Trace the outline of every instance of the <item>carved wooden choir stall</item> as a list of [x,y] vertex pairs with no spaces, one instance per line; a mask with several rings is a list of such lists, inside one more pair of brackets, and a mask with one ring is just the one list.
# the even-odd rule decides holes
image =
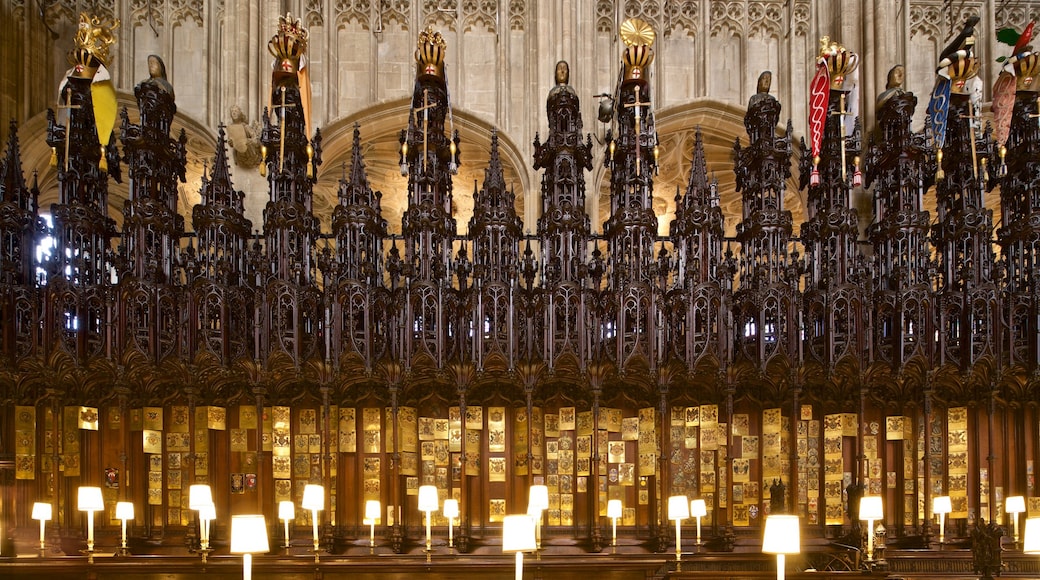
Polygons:
[[[107,71],[115,24],[84,15],[46,135],[58,178],[58,203],[40,209],[36,177],[25,180],[14,123],[0,169],[0,475],[4,548],[54,557],[98,552],[219,560],[232,549],[232,514],[264,514],[272,553],[324,562],[391,554],[439,559],[501,553],[503,518],[533,508],[543,556],[610,554],[612,570],[638,565],[679,575],[709,569],[773,570],[758,552],[767,516],[780,511],[798,515],[806,553],[797,568],[917,570],[959,561],[988,575],[995,565],[982,540],[1011,535],[1010,496],[1022,496],[1029,516],[1040,513],[1035,481],[1040,344],[1040,129],[1037,124],[1039,56],[1027,47],[1007,61],[1012,104],[994,124],[982,123],[969,87],[979,68],[972,31],[943,56],[925,133],[910,130],[919,97],[903,90],[900,66],[878,99],[876,127],[863,127],[848,106],[858,55],[825,37],[815,67],[806,138],[798,143],[764,72],[744,118],[747,135],[734,142],[732,164],[744,212],[728,238],[699,133],[668,236],[660,236],[652,196],[659,155],[652,86],[655,31],[638,19],[625,22],[618,84],[607,100],[610,128],[601,151],[583,131],[580,103],[562,61],[546,103],[549,131],[533,143],[533,166],[543,173],[538,223],[523,224],[504,176],[496,133],[466,236],[456,231],[454,175],[466,154],[453,120],[442,35],[428,28],[418,35],[410,119],[400,132],[399,167],[407,179],[407,206],[398,235],[392,235],[366,175],[364,127],[354,128],[352,162],[341,178],[328,232],[311,207],[323,136],[311,123],[306,28],[286,14],[266,47],[276,60],[257,153],[270,196],[260,225],[243,216],[243,193],[232,186],[224,126],[187,226],[177,204],[186,161],[184,133],[171,134],[176,98],[158,56],[134,91],[138,107],[117,111]],[[586,175],[596,162],[609,168],[610,219],[595,227],[586,211]],[[785,204],[794,163],[808,217],[797,234]],[[109,214],[108,183],[130,183],[120,232]],[[668,512],[670,496],[703,501],[705,515],[681,520]],[[1004,538],[1005,571],[1034,570],[1013,541]],[[870,187],[874,215],[859,215],[850,198],[859,187]],[[864,525],[858,506],[860,497],[881,497],[881,514]],[[102,505],[86,513],[77,493],[82,486],[100,487]],[[999,186],[999,229],[983,200]],[[935,187],[935,215],[923,208],[924,195]],[[53,507],[49,522],[32,509],[34,502]],[[532,486],[545,486],[544,505],[534,505]],[[132,519],[120,518],[119,502],[132,502]],[[196,504],[197,485],[207,485],[208,500]]]

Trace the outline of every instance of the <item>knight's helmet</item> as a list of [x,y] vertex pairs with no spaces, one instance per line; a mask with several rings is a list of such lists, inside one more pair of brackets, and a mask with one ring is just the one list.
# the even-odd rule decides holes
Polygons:
[[268,43],[268,51],[276,59],[273,75],[276,85],[287,81],[296,80],[301,69],[306,66],[305,58],[308,42],[308,30],[302,26],[301,21],[290,14],[287,14],[279,17],[278,31]]
[[74,47],[67,54],[67,60],[73,68],[71,76],[78,78],[92,79],[102,65],[108,64],[110,46],[114,44],[116,39],[112,32],[120,25],[118,19],[110,26],[103,23],[99,18],[89,16],[84,12],[80,17],[75,39]]

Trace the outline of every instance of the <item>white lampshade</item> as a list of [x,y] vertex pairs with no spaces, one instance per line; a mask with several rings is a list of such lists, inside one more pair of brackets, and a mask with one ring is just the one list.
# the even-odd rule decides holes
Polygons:
[[1026,518],[1023,542],[1023,553],[1032,554],[1040,554],[1040,517]]
[[607,509],[607,517],[614,519],[622,517],[623,509],[622,501],[618,499],[608,500]]
[[[454,499],[445,499],[442,509],[442,513],[444,517],[451,518],[459,518],[459,508],[458,501]],[[377,509],[378,512],[378,506]]]
[[134,504],[131,502],[122,501],[116,503],[115,515],[116,519],[123,520],[133,520],[135,516],[134,511]]
[[690,516],[695,518],[698,517],[705,517],[707,514],[707,508],[706,503],[704,499],[695,499],[690,502]]
[[189,489],[189,509],[193,510],[197,510],[206,505],[213,503],[212,492],[210,486],[206,484],[192,484]]
[[208,521],[212,521],[216,519],[215,504],[211,503],[198,507],[199,519]]
[[282,520],[290,520],[295,519],[295,504],[291,501],[287,500],[279,501],[278,508],[278,518]]
[[875,521],[882,520],[884,516],[882,500],[881,496],[863,496],[860,498],[859,513],[859,520]]
[[503,552],[516,552],[533,551],[537,549],[535,530],[535,521],[531,516],[525,515],[508,515],[503,518],[503,543],[502,548]]
[[532,485],[529,489],[529,499],[528,514],[532,513],[532,510],[539,510],[537,511],[547,510],[549,506],[549,496],[547,486],[543,485]]
[[375,523],[381,521],[381,505],[379,500],[366,500],[364,519],[371,523]]
[[33,520],[47,521],[51,520],[53,516],[52,504],[44,502],[35,502],[33,505],[31,517]]
[[231,536],[230,553],[265,553],[269,551],[268,532],[264,515],[247,515],[233,515],[231,519]]
[[307,484],[304,489],[301,505],[304,509],[313,510],[324,510],[324,486],[317,484]]
[[425,485],[419,487],[418,494],[418,509],[423,512],[430,512],[437,511],[439,502],[438,494],[436,486],[432,485]]
[[937,496],[933,498],[933,512],[936,514],[948,514],[952,512],[952,504],[950,496]]
[[775,514],[767,516],[765,526],[762,552],[774,554],[796,554],[800,552],[800,540],[799,519],[797,515]]
[[1005,499],[1005,512],[1011,514],[1017,514],[1025,511],[1025,502],[1023,496],[1012,496]]
[[80,511],[90,511],[88,512],[102,511],[104,507],[101,487],[84,486],[78,488],[78,498],[77,509]]
[[668,520],[681,520],[690,517],[690,505],[686,497],[687,496],[670,496],[668,503]]

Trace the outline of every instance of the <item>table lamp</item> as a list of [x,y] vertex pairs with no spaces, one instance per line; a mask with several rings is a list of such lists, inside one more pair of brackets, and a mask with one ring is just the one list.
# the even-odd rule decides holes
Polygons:
[[1040,554],[1040,517],[1026,518],[1023,541],[1023,553],[1030,554]]
[[623,507],[621,499],[613,499],[608,501],[607,508],[607,517],[611,519],[612,523],[612,547],[615,552],[616,550],[617,520],[623,516]]
[[1016,545],[1019,541],[1018,513],[1019,514],[1025,511],[1025,501],[1023,496],[1012,496],[1005,499],[1005,510],[1012,520],[1013,538]]
[[874,534],[874,522],[884,518],[882,498],[879,496],[863,496],[860,498],[859,511],[859,519],[867,521],[867,527],[866,531],[867,541],[867,562],[873,562]]
[[79,510],[87,512],[87,528],[88,534],[87,543],[88,561],[93,564],[94,543],[94,512],[104,510],[104,506],[101,488],[92,486],[84,486],[78,488],[78,501],[77,506]]
[[690,516],[696,518],[696,542],[697,546],[701,546],[701,518],[707,515],[706,503],[704,499],[695,499],[690,502]]
[[681,526],[682,520],[688,518],[690,515],[689,509],[690,505],[685,495],[677,495],[669,497],[668,508],[668,519],[675,521],[676,546],[676,551],[677,571],[680,571],[681,561]]
[[515,552],[515,580],[523,580],[523,552],[537,550],[535,538],[535,521],[530,515],[510,515],[503,518],[503,537],[502,552]]
[[535,519],[535,531],[536,553],[541,550],[541,540],[540,527],[544,511],[548,509],[549,503],[548,488],[544,485],[532,485],[529,489],[529,496],[528,515]]
[[429,560],[432,548],[431,527],[431,513],[437,510],[439,501],[437,489],[435,485],[422,485],[418,491],[418,509],[425,513],[426,533],[426,547],[427,559]]
[[460,516],[458,501],[452,498],[445,499],[442,509],[443,515],[448,519],[449,535],[449,549],[453,548],[453,520]]
[[231,536],[230,553],[243,554],[243,580],[251,580],[252,553],[266,553],[269,549],[266,523],[264,515],[233,515],[231,519]]
[[370,524],[370,554],[374,552],[375,541],[374,538],[374,531],[376,523],[380,521],[381,517],[381,505],[379,500],[367,500],[365,506],[365,523]]
[[45,539],[45,534],[46,522],[52,519],[53,515],[52,504],[44,502],[34,502],[31,515],[32,519],[38,520],[40,524],[40,545],[41,557],[43,556],[46,548]]
[[290,521],[295,519],[295,505],[292,501],[286,500],[281,500],[278,505],[278,518],[284,521],[284,545],[283,547],[288,549],[290,546]]
[[304,509],[310,510],[312,514],[313,545],[316,563],[319,558],[319,545],[320,541],[318,527],[319,523],[318,512],[324,509],[324,501],[325,491],[323,486],[318,484],[307,484],[304,489],[301,505]]
[[940,550],[944,543],[945,535],[945,516],[952,512],[952,504],[950,496],[937,496],[933,498],[933,503],[932,507],[934,513],[939,515],[939,538]]
[[121,553],[126,554],[128,549],[127,542],[127,520],[134,520],[134,505],[132,502],[122,501],[116,504],[115,517],[121,521]]
[[799,519],[797,515],[775,514],[767,516],[765,526],[762,552],[775,554],[777,558],[777,580],[785,580],[785,555],[790,554],[796,554],[800,552],[800,542]]
[[[204,554],[209,548],[208,520],[204,516],[209,514],[212,510],[215,519],[215,506],[211,511],[208,507],[213,505],[212,492],[210,486],[206,484],[192,484],[189,489],[189,509],[199,511],[200,543],[200,547]],[[205,515],[203,512],[204,508],[206,511]]]

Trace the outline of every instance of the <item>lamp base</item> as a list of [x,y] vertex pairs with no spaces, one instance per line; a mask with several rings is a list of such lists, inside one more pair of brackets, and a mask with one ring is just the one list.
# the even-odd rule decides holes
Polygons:
[[128,547],[121,547],[116,550],[116,555],[120,557],[127,557],[131,555],[133,555],[132,554]]
[[212,551],[212,549],[208,547],[204,548],[201,548],[197,550],[201,557],[201,562],[204,564],[208,563],[208,556]]

